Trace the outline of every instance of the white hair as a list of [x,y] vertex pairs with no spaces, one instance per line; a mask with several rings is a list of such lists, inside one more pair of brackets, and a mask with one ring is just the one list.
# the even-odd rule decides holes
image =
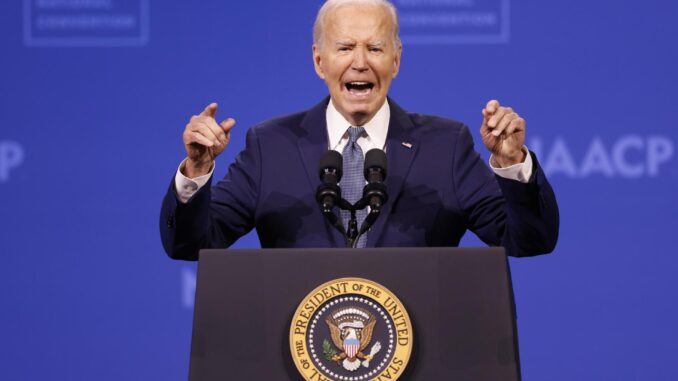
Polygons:
[[392,18],[394,28],[393,33],[393,39],[396,50],[402,46],[399,36],[399,22],[396,8],[390,1],[386,0],[327,0],[319,10],[313,27],[313,40],[314,44],[320,46],[325,28],[326,16],[332,11],[344,6],[354,5],[359,6],[380,6],[386,8]]

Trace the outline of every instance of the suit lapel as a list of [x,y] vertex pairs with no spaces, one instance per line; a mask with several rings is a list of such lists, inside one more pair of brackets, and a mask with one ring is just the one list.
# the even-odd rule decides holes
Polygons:
[[[312,194],[315,196],[317,188],[320,183],[318,168],[321,155],[328,150],[328,145],[326,114],[326,109],[329,101],[329,97],[326,98],[308,111],[301,123],[299,131],[297,132],[298,138],[297,142],[302,161],[307,175]],[[334,245],[340,247],[344,247],[344,239],[339,232],[334,229],[326,219],[322,216],[329,234],[332,238]],[[320,207],[316,207],[317,213],[321,215]]]
[[301,122],[297,143],[310,185],[314,194],[319,183],[318,164],[321,156],[328,148],[328,143],[326,121],[326,108],[329,101],[329,96],[308,111]]
[[392,207],[399,196],[401,192],[414,158],[418,149],[418,139],[415,133],[415,126],[407,115],[405,111],[389,98],[388,100],[390,108],[390,119],[386,143],[387,169],[387,174],[386,183],[389,199],[382,209],[381,214],[369,232],[368,237],[367,247],[373,247],[378,243],[385,228],[385,224],[391,213]]

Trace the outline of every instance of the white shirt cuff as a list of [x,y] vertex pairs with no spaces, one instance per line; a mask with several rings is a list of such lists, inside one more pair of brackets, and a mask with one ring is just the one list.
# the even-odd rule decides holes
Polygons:
[[524,162],[520,163],[504,168],[497,168],[492,165],[492,157],[490,157],[489,163],[495,174],[502,177],[507,179],[519,181],[523,183],[528,183],[532,175],[533,161],[529,152],[526,146],[523,146],[523,149],[526,153],[526,157]]
[[184,167],[187,159],[184,159],[178,167],[175,177],[175,187],[178,198],[182,203],[186,203],[194,194],[206,184],[213,173],[215,168],[215,164],[214,162],[211,169],[208,174],[191,179],[183,175],[182,170]]

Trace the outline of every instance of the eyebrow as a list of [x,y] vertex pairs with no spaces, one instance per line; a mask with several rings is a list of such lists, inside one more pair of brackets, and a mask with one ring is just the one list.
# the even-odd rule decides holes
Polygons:
[[[336,41],[335,44],[337,46],[354,46],[358,44],[354,41],[345,40],[343,41]],[[384,41],[376,41],[374,42],[368,42],[366,45],[370,47],[379,47],[384,45]]]

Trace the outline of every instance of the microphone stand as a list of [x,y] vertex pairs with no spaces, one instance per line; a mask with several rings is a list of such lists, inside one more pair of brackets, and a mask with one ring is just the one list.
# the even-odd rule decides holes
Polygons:
[[357,225],[356,210],[355,208],[351,208],[350,212],[351,216],[350,216],[348,229],[346,237],[346,247],[350,248],[354,248],[358,241],[359,237]]
[[368,199],[364,197],[352,205],[344,199],[342,198],[339,204],[340,208],[344,210],[348,210],[350,213],[350,217],[347,230],[343,230],[343,225],[339,222],[342,227],[338,230],[343,233],[346,241],[346,248],[356,248],[357,243],[361,236],[371,227],[378,217],[380,213],[380,208],[371,208],[359,230],[356,215],[357,210],[361,210],[368,206]]
[[341,229],[338,230],[343,234],[346,241],[346,248],[354,248],[355,244],[359,235],[357,222],[356,211],[358,210],[356,207],[359,203],[353,204],[342,198],[340,201],[338,206],[343,210],[348,210],[350,213],[350,218],[348,224],[348,229],[344,229],[343,223],[339,220],[339,225],[341,225]]

